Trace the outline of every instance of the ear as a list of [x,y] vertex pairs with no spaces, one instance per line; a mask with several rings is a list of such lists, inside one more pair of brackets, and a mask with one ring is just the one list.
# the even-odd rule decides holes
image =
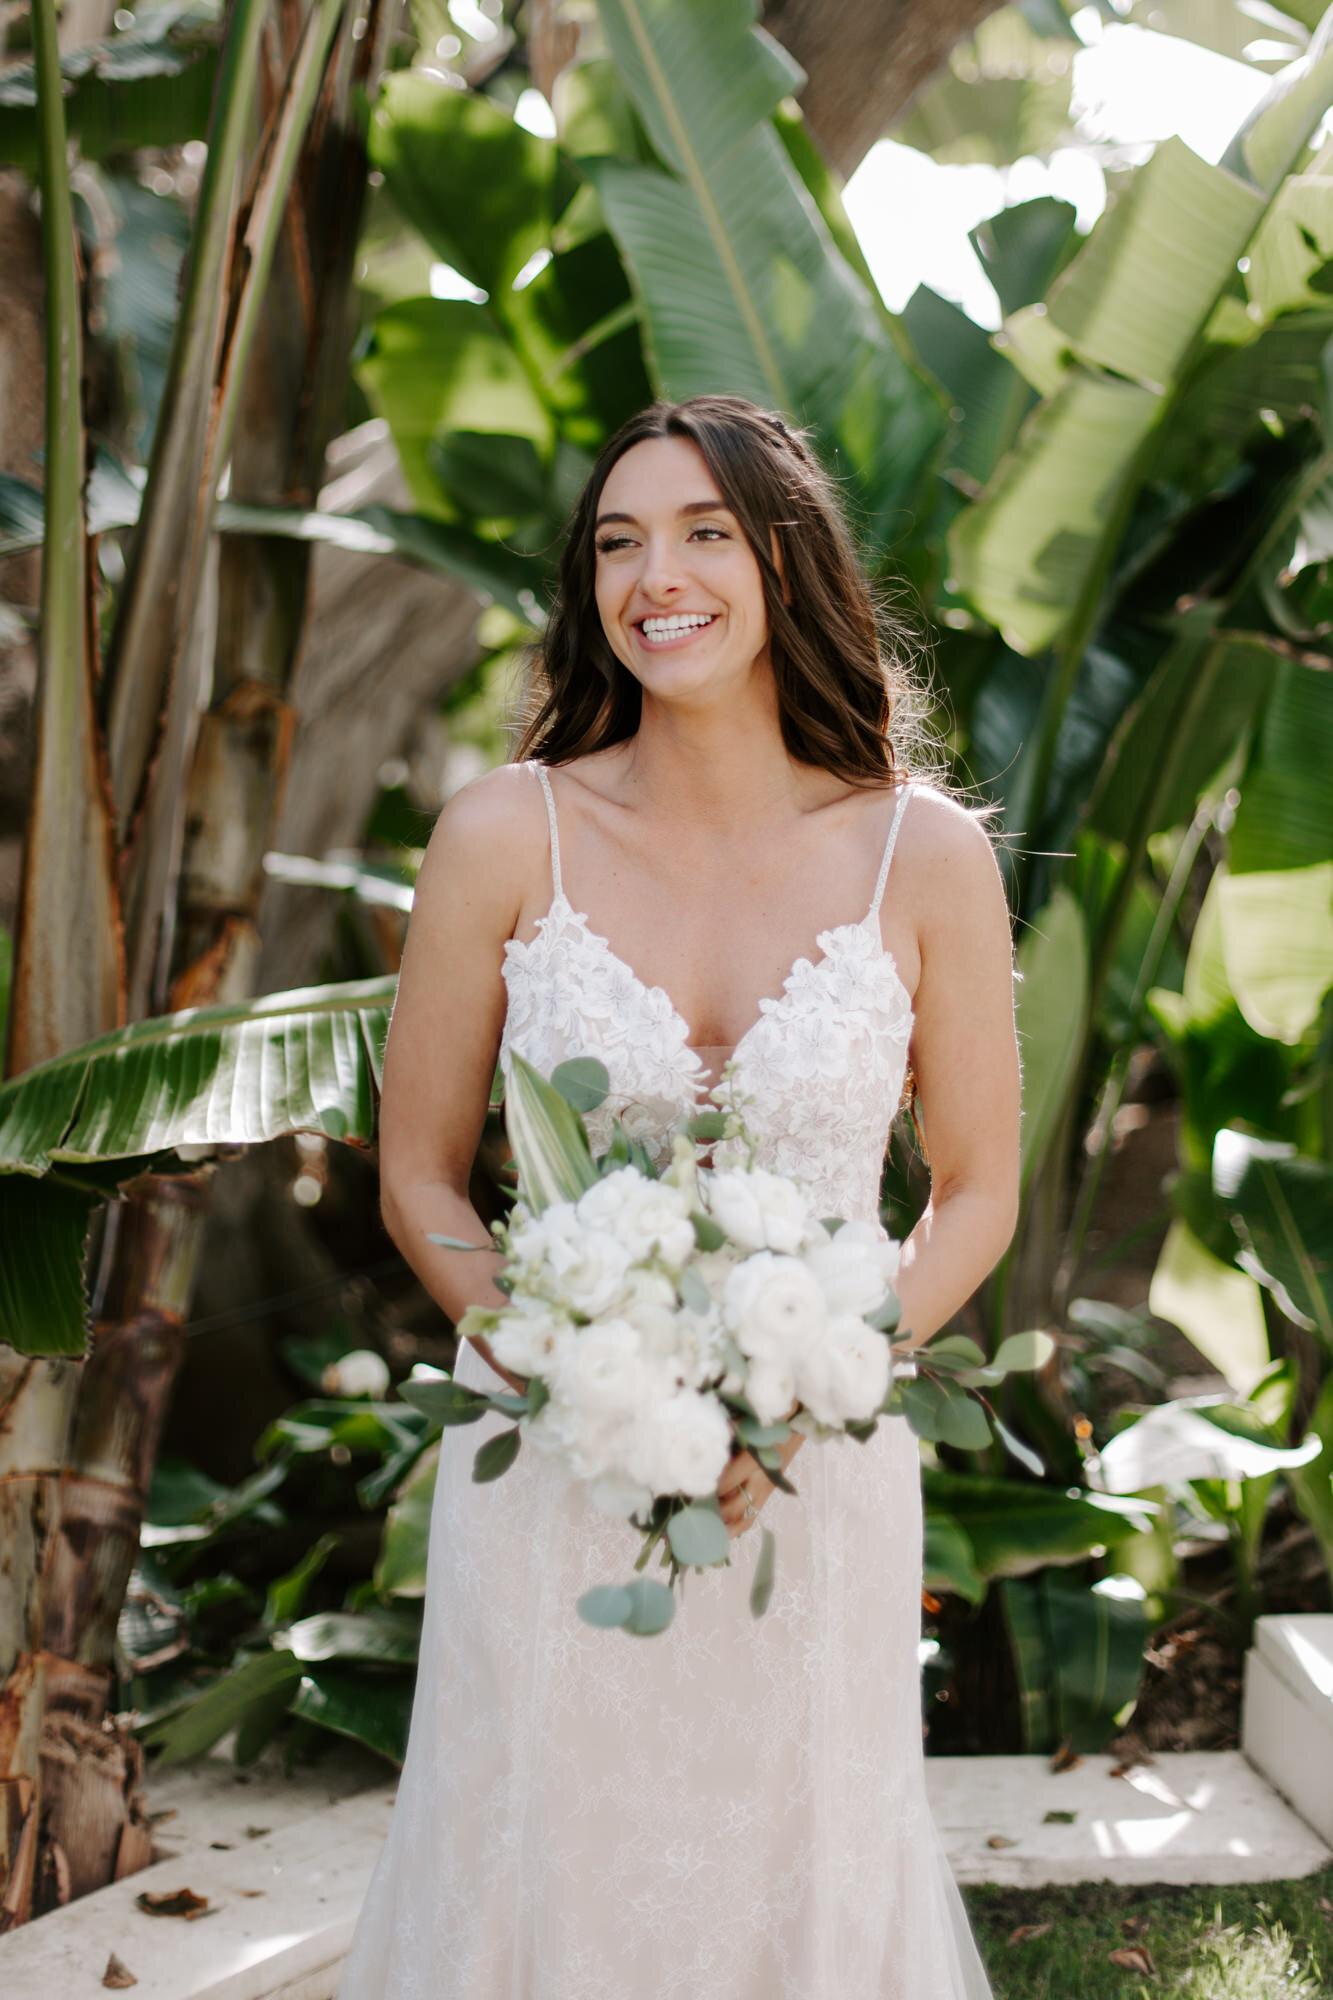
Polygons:
[[770,538],[772,561],[782,583],[783,602],[789,608],[792,602],[792,595],[787,575],[778,533],[776,526],[770,526]]

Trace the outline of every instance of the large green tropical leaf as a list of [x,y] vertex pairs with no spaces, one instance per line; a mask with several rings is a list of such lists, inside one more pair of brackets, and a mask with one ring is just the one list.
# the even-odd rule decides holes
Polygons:
[[118,1029],[0,1085],[0,1175],[7,1177],[0,1207],[0,1337],[28,1352],[82,1352],[86,1332],[80,1258],[90,1208],[152,1157],[182,1147],[245,1144],[304,1129],[363,1144],[372,1137],[374,1099],[394,980],[381,979],[265,997],[259,1001],[189,1010]]
[[863,283],[844,261],[773,125],[773,112],[801,80],[785,52],[755,27],[753,0],[598,0],[602,23],[618,69],[662,163],[661,169],[619,159],[584,160],[626,261],[642,307],[652,371],[659,392],[674,399],[712,390],[743,394],[813,425],[828,461],[856,481],[855,493],[868,527],[881,542],[900,529],[902,510],[913,505],[944,428],[939,403],[905,357]]
[[1050,1574],[1004,1582],[1002,1592],[1019,1683],[1024,1743],[1028,1752],[1049,1752],[1066,1743],[1077,1752],[1103,1749],[1115,1729],[1117,1716],[1136,1693],[1147,1632],[1143,1603],[1138,1593],[1122,1595],[1066,1577]]
[[1230,1128],[1218,1133],[1213,1160],[1213,1187],[1245,1245],[1242,1260],[1245,1268],[1272,1292],[1284,1311],[1301,1325],[1318,1332],[1333,1350],[1333,1165],[1298,1154],[1294,1146],[1262,1140]]
[[1255,1279],[1214,1255],[1179,1217],[1169,1227],[1151,1282],[1148,1303],[1153,1314],[1179,1327],[1211,1365],[1239,1395],[1245,1395],[1268,1367],[1270,1354],[1260,1289]]
[[1088,951],[1081,912],[1069,889],[1058,888],[1019,943],[1017,958],[1020,979],[1016,989],[1016,1014],[1023,1073],[1022,1174],[1025,1183],[1044,1154],[1063,1109],[1082,1052],[1087,1022],[1088,986]]
[[1222,950],[1229,981],[1243,1013],[1258,1033],[1289,1043],[1297,1043],[1319,1023],[1327,993],[1333,986],[1333,864],[1333,860],[1306,867],[1219,874],[1218,885],[1222,924]]
[[1327,670],[1286,660],[1277,665],[1270,695],[1240,787],[1242,793],[1229,845],[1230,866],[1237,872],[1301,868],[1333,860],[1333,679]]
[[1050,1485],[971,1476],[927,1468],[922,1476],[928,1508],[954,1522],[969,1540],[976,1572],[984,1579],[1023,1575],[1047,1565],[1079,1562],[1095,1549],[1113,1545],[1139,1532],[1154,1510],[1138,1500],[1069,1491]]

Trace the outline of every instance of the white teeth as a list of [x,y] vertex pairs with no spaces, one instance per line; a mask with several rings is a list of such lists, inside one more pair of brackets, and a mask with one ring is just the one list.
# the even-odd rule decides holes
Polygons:
[[642,630],[648,639],[661,639],[673,637],[712,624],[714,614],[676,614],[669,616],[659,616],[647,617],[641,621]]

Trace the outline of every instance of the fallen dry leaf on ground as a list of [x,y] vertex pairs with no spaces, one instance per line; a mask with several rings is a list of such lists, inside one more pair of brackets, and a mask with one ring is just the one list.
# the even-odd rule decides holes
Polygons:
[[148,1913],[156,1916],[173,1917],[178,1916],[190,1921],[205,1912],[208,1906],[208,1898],[197,1894],[187,1887],[176,1891],[157,1894],[142,1891],[136,1898],[136,1906]]
[[1067,1738],[1052,1756],[1049,1767],[1052,1773],[1058,1774],[1078,1767],[1083,1761],[1082,1756],[1073,1750],[1070,1742]]
[[1014,1847],[1018,1844],[1018,1840],[999,1834],[988,1837],[987,1846],[992,1849],[1000,1850]]
[[103,1987],[113,1989],[125,1989],[137,1984],[137,1978],[113,1951],[109,1956],[101,1982]]
[[1150,1979],[1157,1979],[1157,1968],[1147,1945],[1138,1944],[1112,1950],[1108,1956],[1111,1963]]
[[1053,1929],[1053,1922],[1049,1921],[1043,1923],[1020,1925],[1011,1932],[1008,1942],[1011,1947],[1045,1935]]

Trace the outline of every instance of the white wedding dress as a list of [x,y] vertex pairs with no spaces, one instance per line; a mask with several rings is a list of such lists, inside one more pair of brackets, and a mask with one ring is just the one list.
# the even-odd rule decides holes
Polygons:
[[[340,2000],[989,2000],[990,1991],[925,1800],[918,1662],[922,1524],[917,1447],[904,1421],[885,1420],[871,1440],[804,1444],[791,1467],[799,1498],[773,1493],[762,1515],[777,1537],[776,1585],[767,1613],[756,1621],[747,1605],[759,1534],[738,1536],[728,1567],[688,1575],[673,1625],[649,1639],[587,1627],[574,1604],[590,1585],[627,1580],[639,1540],[632,1527],[594,1511],[582,1490],[533,1451],[493,1485],[471,1482],[472,1456],[500,1418],[445,1431],[432,1519],[423,1639],[410,1739],[390,1832],[367,1895],[340,1989]],[[879,908],[908,791],[902,792],[867,916],[820,934],[818,961],[799,960],[734,1051],[734,1084],[767,1166],[800,1178],[821,1213],[877,1219],[880,1169],[905,1073],[912,1006],[880,935]],[[667,994],[645,986],[565,898],[550,780],[536,765],[550,811],[553,901],[532,942],[506,946],[508,1009],[500,1060],[516,1049],[544,1073],[579,1053],[602,1058],[613,1094],[590,1122],[595,1147],[606,1144],[613,1112],[660,1152],[681,1116],[706,1098],[702,1065]],[[500,1379],[465,1345],[457,1379],[496,1387]]]

